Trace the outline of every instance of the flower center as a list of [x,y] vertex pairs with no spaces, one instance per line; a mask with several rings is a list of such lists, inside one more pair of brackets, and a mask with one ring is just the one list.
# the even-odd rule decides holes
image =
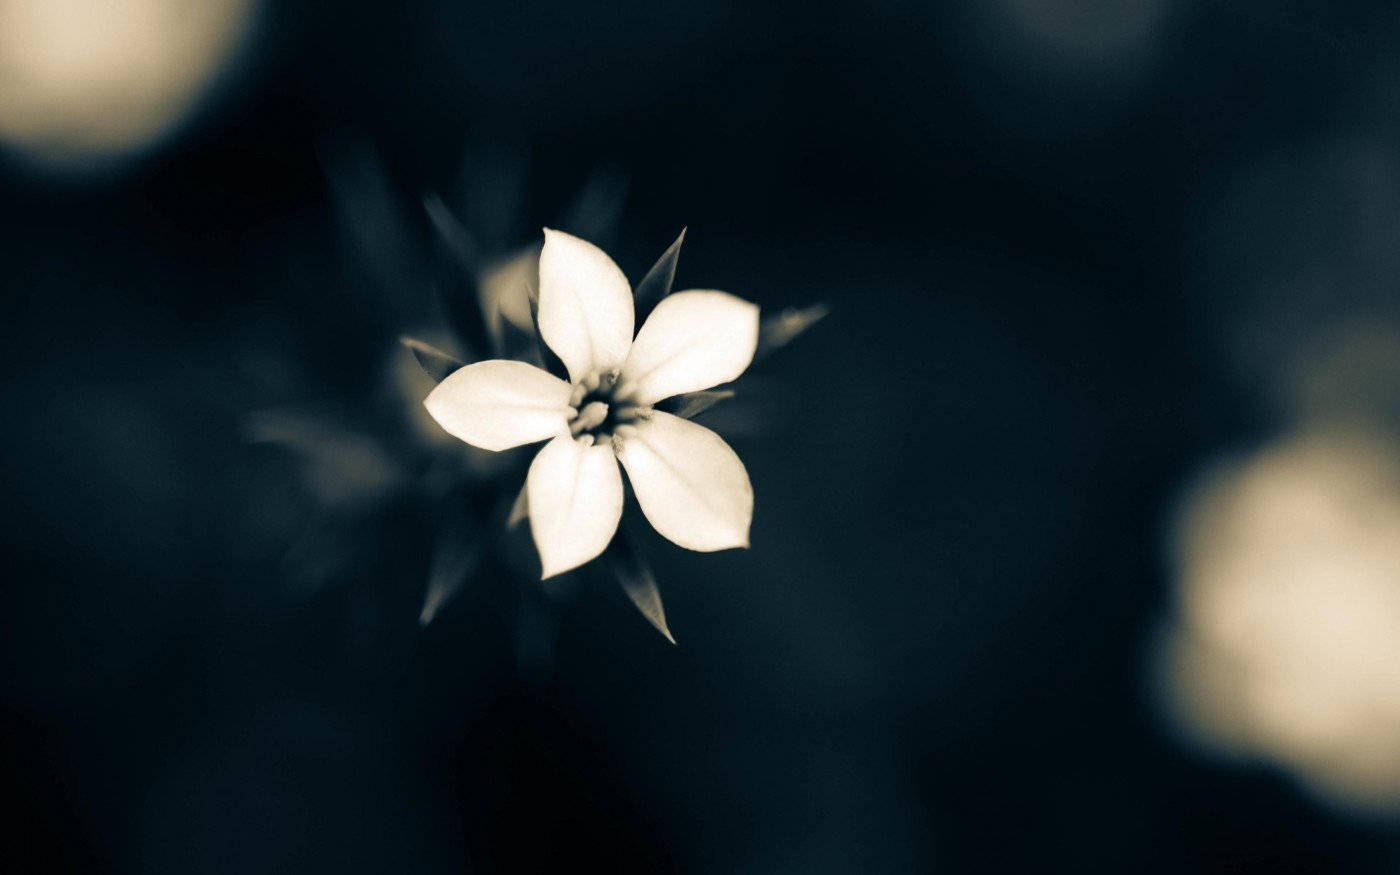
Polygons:
[[619,394],[616,372],[608,372],[600,374],[591,374],[573,387],[569,405],[578,412],[569,420],[570,433],[587,447],[608,439],[620,429],[631,424],[648,413],[650,408],[643,408],[631,402],[630,394]]

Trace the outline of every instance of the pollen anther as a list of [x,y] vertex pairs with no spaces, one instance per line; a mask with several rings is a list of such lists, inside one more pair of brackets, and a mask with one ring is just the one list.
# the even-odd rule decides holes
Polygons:
[[608,416],[608,405],[601,401],[593,401],[582,408],[570,424],[571,433],[576,435],[596,428],[604,423]]

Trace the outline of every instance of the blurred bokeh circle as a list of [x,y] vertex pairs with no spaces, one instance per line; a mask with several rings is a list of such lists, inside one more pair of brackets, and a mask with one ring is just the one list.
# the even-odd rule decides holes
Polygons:
[[1205,476],[1181,506],[1172,553],[1180,577],[1179,614],[1164,651],[1165,690],[1176,721],[1196,742],[1239,757],[1267,759],[1289,768],[1320,796],[1357,810],[1400,813],[1400,551],[1400,459],[1395,441],[1353,431],[1316,431],[1289,437]]
[[135,155],[173,133],[207,95],[243,49],[257,17],[259,0],[8,0],[0,5],[0,143],[33,162],[59,168],[82,167]]

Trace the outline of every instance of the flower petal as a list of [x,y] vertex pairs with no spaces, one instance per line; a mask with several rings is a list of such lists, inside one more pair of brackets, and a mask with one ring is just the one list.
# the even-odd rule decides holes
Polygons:
[[627,356],[633,336],[634,314],[632,294],[626,278],[609,256],[592,244],[563,232],[545,228],[545,242],[540,255],[539,326],[543,338],[564,363],[572,380],[577,383],[592,371],[619,370]]
[[658,304],[638,334],[622,371],[622,390],[634,393],[639,404],[648,404],[678,394],[705,389],[737,378],[752,360],[758,339],[758,306],[727,293],[709,290],[690,290],[669,295]]
[[571,390],[569,384],[527,363],[509,360],[488,360],[463,367],[448,375],[428,396],[424,404],[431,416],[450,434],[476,447],[496,451],[542,440],[567,430],[568,402]]
[[532,534],[541,559],[544,579],[584,564],[602,553],[615,533],[622,513],[623,495],[621,475],[611,447],[606,443],[585,447],[566,434],[555,438],[542,449],[532,462],[526,479],[526,488]]
[[737,547],[747,547],[753,508],[753,491],[744,465],[731,448],[713,431],[694,423],[657,410],[615,439],[617,455],[626,469],[642,511],[657,531],[673,542],[688,549],[705,552]]

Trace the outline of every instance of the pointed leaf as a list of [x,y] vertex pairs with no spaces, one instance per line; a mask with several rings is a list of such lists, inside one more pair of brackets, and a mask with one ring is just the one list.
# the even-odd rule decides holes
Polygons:
[[563,362],[544,341],[539,329],[539,297],[537,289],[532,285],[527,287],[531,323],[533,327],[536,349],[542,364],[548,372],[564,380],[569,380],[567,368]]
[[467,579],[482,558],[481,547],[472,537],[472,527],[469,519],[464,513],[446,521],[437,535],[429,565],[428,579],[419,620],[420,625],[428,625],[443,607],[460,592]]
[[657,408],[663,410],[683,419],[691,419],[722,401],[734,397],[735,391],[726,389],[707,390],[683,394],[657,403]]
[[642,324],[654,306],[672,290],[679,254],[687,229],[684,227],[674,242],[669,246],[636,287],[634,291],[637,324]]
[[423,198],[423,206],[433,225],[440,237],[467,268],[474,269],[479,257],[478,248],[471,234],[456,218],[437,194],[429,194]]
[[424,207],[437,233],[435,237],[437,256],[434,262],[436,302],[442,315],[471,350],[500,350],[493,345],[484,314],[478,280],[479,258],[478,248],[471,235],[452,214],[438,196],[430,195],[424,198]]
[[435,381],[440,382],[453,372],[467,364],[467,363],[425,342],[406,336],[401,336],[400,341],[412,354],[422,369]]
[[399,462],[375,436],[345,428],[332,421],[292,410],[265,410],[249,413],[243,424],[244,435],[250,442],[277,445],[295,454],[301,461],[301,473],[305,486],[326,506],[366,506],[380,500],[402,484],[406,475]]
[[606,242],[614,230],[621,215],[628,186],[628,178],[625,172],[617,167],[604,165],[594,169],[575,198],[560,215],[556,225],[560,229],[586,239]]
[[674,646],[676,641],[667,624],[664,609],[654,577],[648,568],[643,568],[644,574],[636,577],[619,574],[619,582],[624,592],[641,614]]
[[509,512],[506,524],[507,529],[512,529],[529,516],[528,494],[526,485],[522,483],[522,486],[513,502]]
[[761,324],[757,350],[754,357],[755,361],[763,358],[787,344],[828,315],[831,309],[824,303],[817,303],[801,307],[787,308],[776,314],[764,318]]
[[[507,320],[499,320],[497,335],[497,348],[499,357],[527,362],[546,371],[543,352],[547,347],[538,341],[537,332],[530,328],[523,328]],[[566,374],[562,379],[568,381]]]
[[651,569],[636,547],[636,540],[626,535],[625,528],[620,530],[606,553],[608,570],[616,580],[623,592],[643,616],[673,645],[677,643],[668,626],[662,601]]

